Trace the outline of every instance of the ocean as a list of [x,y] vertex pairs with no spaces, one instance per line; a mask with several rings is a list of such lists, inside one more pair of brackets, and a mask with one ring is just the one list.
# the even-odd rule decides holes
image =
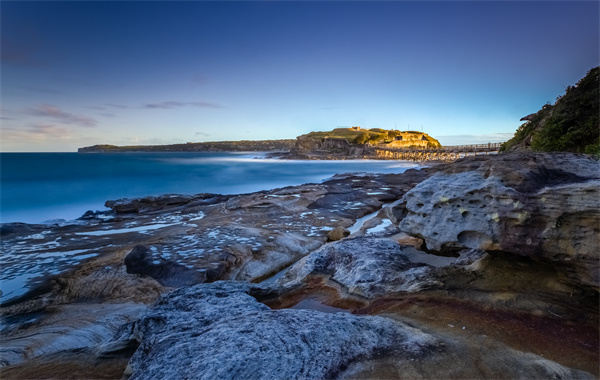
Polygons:
[[106,210],[104,203],[108,200],[174,193],[181,194],[213,193],[224,194],[238,194],[308,183],[319,183],[338,173],[355,172],[384,173],[401,173],[410,168],[417,167],[416,163],[404,161],[351,160],[317,161],[282,160],[264,158],[266,153],[203,153],[112,153],[83,154],[77,153],[0,153],[0,222],[42,223],[77,219],[87,211]]

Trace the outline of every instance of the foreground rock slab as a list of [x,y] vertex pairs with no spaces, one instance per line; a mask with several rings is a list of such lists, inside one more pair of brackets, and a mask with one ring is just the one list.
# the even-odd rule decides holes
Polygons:
[[136,323],[137,338],[142,342],[130,362],[132,374],[130,379],[245,379],[250,378],[279,379],[319,379],[336,377],[351,363],[359,359],[370,358],[392,350],[398,355],[413,359],[422,356],[436,345],[436,340],[429,335],[403,324],[383,317],[357,316],[345,313],[327,314],[311,310],[272,310],[249,295],[250,287],[247,283],[217,282],[178,290],[162,298],[153,309]]
[[540,356],[511,349],[484,335],[462,336],[427,333],[400,320],[379,316],[361,316],[344,313],[325,313],[313,310],[288,309],[284,310],[272,310],[256,300],[252,294],[262,294],[268,289],[237,282],[218,282],[180,289],[165,296],[136,323],[132,334],[122,340],[135,339],[141,342],[128,367],[129,379],[248,379],[328,379],[405,378],[418,379],[461,378],[594,379],[593,374],[568,368]]

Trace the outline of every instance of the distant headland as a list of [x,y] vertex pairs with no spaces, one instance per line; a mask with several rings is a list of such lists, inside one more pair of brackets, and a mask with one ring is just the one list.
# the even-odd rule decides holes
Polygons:
[[226,141],[214,142],[190,142],[183,144],[118,146],[105,144],[79,148],[78,153],[117,152],[212,152],[227,151],[232,152],[253,151],[289,152],[295,155],[316,152],[343,153],[347,155],[363,154],[366,146],[383,145],[393,148],[433,149],[442,147],[439,141],[423,132],[411,131],[386,130],[377,128],[369,129],[354,126],[352,127],[336,128],[330,131],[320,132],[312,132],[299,136],[295,139]]
[[254,141],[250,140],[234,141],[202,142],[190,142],[183,144],[159,145],[145,145],[123,146],[107,145],[107,144],[84,147],[78,149],[78,153],[99,153],[122,152],[223,152],[227,151],[231,152],[252,151],[288,151],[294,147],[296,140],[292,139],[284,139],[280,140],[262,140]]

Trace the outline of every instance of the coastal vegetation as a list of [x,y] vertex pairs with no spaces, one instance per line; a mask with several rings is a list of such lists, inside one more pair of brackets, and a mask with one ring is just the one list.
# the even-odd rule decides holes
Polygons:
[[513,138],[508,141],[501,147],[501,151],[514,151],[530,149],[534,151],[555,152],[559,151],[600,155],[599,106],[600,102],[599,95],[599,67],[594,67],[576,85],[567,87],[564,95],[558,97],[554,105],[546,104],[536,113],[522,118],[525,122],[517,130]]

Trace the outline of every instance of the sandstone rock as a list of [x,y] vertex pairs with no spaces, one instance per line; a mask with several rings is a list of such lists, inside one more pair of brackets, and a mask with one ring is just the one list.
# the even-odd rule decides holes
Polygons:
[[136,199],[125,198],[117,200],[110,200],[105,202],[105,206],[112,209],[119,214],[138,213],[156,211],[190,204],[199,205],[215,204],[226,200],[230,197],[222,195],[205,193],[205,194],[188,195],[174,194],[169,194],[157,196],[150,196],[142,198],[134,198]]
[[600,200],[600,166],[597,161],[584,156],[568,155],[531,154],[527,155],[511,155],[463,160],[415,186],[391,212],[400,221],[398,225],[401,231],[423,238],[428,249],[438,251],[468,248],[510,252],[556,263],[560,268],[575,284],[599,287],[599,256]]
[[345,287],[351,294],[369,298],[397,292],[412,292],[441,284],[432,275],[432,268],[427,265],[410,261],[404,252],[414,253],[415,248],[407,246],[402,246],[388,239],[380,239],[361,236],[326,245],[295,264],[279,282],[285,286],[304,281],[310,275],[322,275],[329,276],[332,281]]
[[389,238],[392,240],[401,245],[407,245],[412,246],[416,248],[420,248],[421,247],[423,243],[423,239],[418,238],[413,236],[411,236],[405,233],[399,233]]
[[333,241],[337,241],[342,239],[350,235],[350,231],[343,227],[339,226],[328,232],[327,236],[328,240]]
[[0,367],[14,365],[33,358],[63,351],[74,351],[79,349],[94,348],[108,343],[121,326],[136,319],[146,309],[145,305],[130,303],[125,304],[75,304],[49,308],[48,313],[44,315],[29,315],[29,321],[31,327],[21,324],[8,324],[3,319],[2,344],[0,348]]
[[[217,269],[214,274],[207,271],[197,271],[163,258],[153,253],[148,247],[142,245],[138,245],[125,257],[124,262],[127,268],[127,273],[147,275],[153,278],[163,285],[173,287],[187,286],[197,284],[216,279],[222,275]],[[224,272],[224,268],[219,269]]]
[[407,360],[393,356],[355,362],[351,364],[348,368],[339,378],[344,380],[355,379],[481,379],[535,379],[539,380],[554,379],[596,379],[593,374],[580,370],[569,368],[541,356],[512,349],[483,335],[467,339],[461,338],[445,339],[441,337],[435,337],[441,340],[443,349],[439,349],[433,354],[421,360]]
[[179,379],[184,378],[207,379],[257,378],[272,379],[319,379],[336,377],[352,362],[393,351],[399,357],[417,358],[424,355],[435,346],[436,340],[421,331],[383,317],[356,316],[345,313],[329,314],[308,310],[271,310],[250,295],[251,289],[247,283],[217,282],[180,289],[167,295],[151,310],[136,323],[137,338],[142,342],[130,362],[132,373],[130,379]]
[[24,223],[5,223],[0,226],[0,236],[7,236],[13,234],[33,233],[35,231],[32,226]]

